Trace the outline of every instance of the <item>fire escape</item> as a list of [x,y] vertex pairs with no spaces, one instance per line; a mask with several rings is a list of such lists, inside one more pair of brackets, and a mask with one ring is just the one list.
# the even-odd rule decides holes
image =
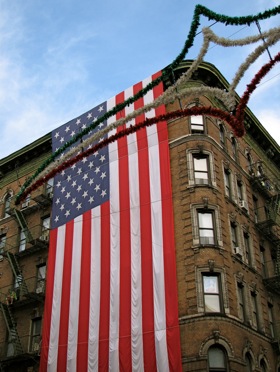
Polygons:
[[[25,280],[20,263],[22,258],[48,249],[49,235],[49,228],[40,224],[37,226],[30,228],[26,221],[26,216],[42,207],[46,207],[50,205],[52,196],[52,190],[47,193],[44,187],[43,192],[39,190],[32,200],[29,198],[20,205],[16,206],[11,203],[11,207],[9,213],[17,222],[21,232],[20,241],[13,236],[7,240],[6,247],[2,253],[3,258],[8,261],[15,280],[13,288],[10,290],[10,294],[4,298],[2,293],[0,304],[0,308],[8,331],[8,343],[6,357],[0,359],[0,371],[16,362],[25,361],[38,355],[39,349],[38,345],[36,344],[30,346],[28,340],[22,340],[18,333],[15,317],[15,313],[19,308],[29,304],[36,306],[36,304],[44,302],[45,279],[40,281],[37,277],[31,280]],[[20,248],[24,243],[24,249]]]
[[280,294],[280,182],[272,176],[262,163],[258,162],[258,163],[250,167],[251,181],[252,186],[263,196],[265,203],[255,209],[255,220],[256,226],[262,236],[271,244],[272,254],[275,258],[274,262],[275,262],[274,272],[271,272],[263,281],[266,288],[279,294]]

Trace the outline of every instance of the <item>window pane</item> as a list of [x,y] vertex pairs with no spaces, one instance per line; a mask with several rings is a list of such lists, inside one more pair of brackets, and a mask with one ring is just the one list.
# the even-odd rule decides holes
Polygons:
[[206,295],[204,296],[205,300],[205,311],[208,312],[220,312],[220,305],[219,296],[217,295]]
[[204,292],[207,293],[214,293],[218,294],[219,292],[218,281],[218,277],[216,276],[203,276]]
[[191,123],[194,124],[198,124],[202,125],[203,123],[203,117],[202,115],[198,115],[196,116],[191,116]]
[[44,230],[47,229],[51,228],[50,227],[50,217],[46,217],[48,218],[44,218],[42,221],[42,225]]
[[199,223],[199,227],[202,228],[207,228],[211,229],[213,228],[213,224],[212,213],[207,213],[199,212],[198,215]]
[[207,172],[207,159],[205,158],[194,158],[194,165],[195,171],[202,171]]
[[219,349],[221,348],[211,347],[213,348],[210,348],[208,353],[209,361],[209,367],[212,368],[225,368],[225,356],[223,350]]
[[46,271],[46,266],[44,265],[45,266],[40,266],[38,269],[38,279],[45,279]]

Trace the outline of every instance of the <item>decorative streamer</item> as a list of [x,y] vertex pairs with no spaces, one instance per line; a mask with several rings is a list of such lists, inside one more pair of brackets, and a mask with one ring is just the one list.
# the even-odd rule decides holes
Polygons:
[[175,111],[164,115],[148,119],[140,123],[120,131],[116,134],[100,142],[91,148],[80,153],[73,158],[68,159],[61,164],[57,164],[51,169],[50,169],[48,174],[40,178],[24,191],[17,201],[19,202],[22,200],[32,191],[33,191],[61,171],[69,167],[85,157],[91,154],[124,136],[134,132],[146,126],[150,126],[161,121],[173,119],[184,116],[197,115],[208,115],[219,118],[222,120],[227,122],[232,128],[236,136],[240,137],[244,135],[244,126],[243,124],[244,110],[248,102],[250,94],[255,90],[257,85],[260,81],[271,69],[276,63],[280,61],[280,51],[272,60],[262,67],[248,86],[237,107],[235,116],[219,109],[211,107],[193,107],[189,109]]
[[[280,6],[271,9],[253,16],[231,17],[218,14],[200,5],[196,5],[193,18],[187,39],[181,52],[169,66],[165,69],[160,77],[149,84],[135,95],[129,98],[121,104],[117,105],[112,109],[74,137],[73,139],[61,147],[38,168],[34,175],[25,182],[15,199],[17,203],[22,199],[22,195],[25,194],[24,190],[53,162],[58,155],[62,154],[65,150],[87,134],[98,125],[129,105],[145,95],[150,90],[159,83],[167,76],[169,76],[184,58],[189,49],[193,44],[199,24],[200,15],[204,15],[210,20],[223,23],[226,25],[248,25],[258,20],[266,19],[280,13]],[[223,38],[219,38],[208,29],[204,29],[204,39],[202,48],[198,57],[181,81],[179,81],[178,86],[186,79],[191,76],[191,73],[196,69],[206,53],[211,40],[221,45],[228,46],[244,45],[247,43],[251,43],[256,41],[263,37],[267,38],[266,42],[260,47],[255,50],[240,67],[231,86],[235,87],[243,76],[246,69],[263,51],[268,46],[273,44],[280,38],[275,35],[279,34],[279,29],[273,29],[261,35],[251,37],[244,39],[232,41]],[[222,96],[226,106],[230,108],[234,106],[234,88],[229,90],[228,94]],[[175,97],[175,85],[167,95]]]
[[35,190],[57,174],[81,160],[113,142],[121,138],[137,131],[145,127],[164,121],[181,117],[193,115],[208,115],[219,118],[224,121],[228,122],[238,136],[242,136],[244,133],[243,129],[232,115],[219,109],[211,107],[194,107],[187,109],[174,111],[166,114],[151,118],[149,118],[139,123],[124,129],[98,143],[91,148],[88,149],[83,152],[78,154],[74,157],[67,160],[54,169],[45,176],[39,179],[31,186],[25,189],[25,190],[18,198],[16,202],[20,202],[22,200],[31,192]]

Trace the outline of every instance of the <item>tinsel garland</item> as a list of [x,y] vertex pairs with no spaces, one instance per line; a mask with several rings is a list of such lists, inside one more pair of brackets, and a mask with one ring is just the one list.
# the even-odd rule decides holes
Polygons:
[[257,85],[261,80],[271,69],[276,63],[280,61],[280,51],[275,57],[262,67],[256,75],[255,75],[250,84],[247,85],[247,88],[242,97],[237,107],[235,116],[237,121],[239,122],[243,122],[245,108],[249,100],[249,98],[253,91],[255,90]]
[[[113,123],[101,131],[97,132],[56,160],[54,165],[52,164],[48,165],[40,174],[33,179],[34,183],[39,177],[41,178],[49,172],[55,167],[62,163],[72,156],[78,151],[86,147],[92,142],[101,138],[110,131],[146,112],[163,104],[167,104],[173,101],[177,98],[184,98],[187,96],[200,96],[205,94],[219,98],[228,108],[232,110],[235,104],[235,99],[234,90],[231,83],[228,93],[218,88],[206,87],[186,88],[179,92],[178,91],[179,88],[188,81],[201,62],[209,47],[211,41],[226,47],[233,46],[241,46],[250,44],[258,41],[264,37],[268,38],[267,42],[258,47],[246,60],[240,67],[236,76],[242,77],[249,66],[259,55],[265,51],[266,47],[276,42],[280,37],[280,28],[274,28],[260,35],[252,36],[245,38],[236,40],[232,40],[221,38],[216,35],[208,28],[204,28],[202,32],[204,36],[204,42],[198,57],[192,64],[190,68],[178,79],[174,85],[170,87],[159,97],[154,101],[137,110],[123,118]],[[235,76],[233,81],[235,85],[239,82]]]
[[74,157],[67,160],[63,163],[55,168],[45,176],[39,179],[24,191],[21,195],[17,196],[16,203],[18,203],[23,200],[26,196],[52,178],[57,174],[68,168],[79,161],[106,146],[125,136],[127,136],[143,128],[168,120],[191,115],[208,115],[219,118],[224,121],[229,123],[232,127],[236,135],[240,137],[244,134],[244,127],[237,122],[235,117],[230,114],[219,109],[209,106],[211,107],[194,107],[183,110],[178,110],[151,118],[148,118],[141,122],[127,128],[123,129],[98,143],[91,148],[88,149],[83,152],[78,154]]
[[85,129],[75,136],[63,146],[60,148],[47,159],[35,173],[32,177],[25,182],[20,191],[16,197],[17,201],[22,194],[24,190],[30,185],[33,179],[38,176],[41,172],[69,147],[98,126],[101,123],[117,113],[143,96],[154,87],[164,80],[163,79],[171,74],[174,68],[176,68],[183,59],[192,45],[196,35],[197,30],[200,24],[199,20],[201,15],[208,17],[208,19],[223,23],[226,25],[249,25],[253,22],[269,18],[280,13],[280,6],[276,7],[253,16],[231,17],[216,13],[201,5],[196,5],[193,18],[187,39],[181,52],[169,66],[167,69],[163,70],[162,75],[154,80],[132,97],[130,97],[122,103],[117,105]]

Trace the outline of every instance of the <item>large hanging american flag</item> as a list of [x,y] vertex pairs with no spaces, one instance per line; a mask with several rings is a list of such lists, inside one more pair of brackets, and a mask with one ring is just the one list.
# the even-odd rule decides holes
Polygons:
[[[160,371],[181,371],[180,335],[178,321],[177,289],[170,168],[167,123],[159,123],[122,138],[67,169],[55,178],[47,278],[47,283],[40,371]],[[90,111],[55,130],[52,135],[53,151],[107,111],[135,94],[161,73],[158,73],[128,89]],[[98,130],[157,98],[164,90],[160,84],[139,100],[96,128]],[[149,111],[145,116],[156,116],[165,112],[165,106]],[[126,125],[142,121],[146,117],[142,115]]]

